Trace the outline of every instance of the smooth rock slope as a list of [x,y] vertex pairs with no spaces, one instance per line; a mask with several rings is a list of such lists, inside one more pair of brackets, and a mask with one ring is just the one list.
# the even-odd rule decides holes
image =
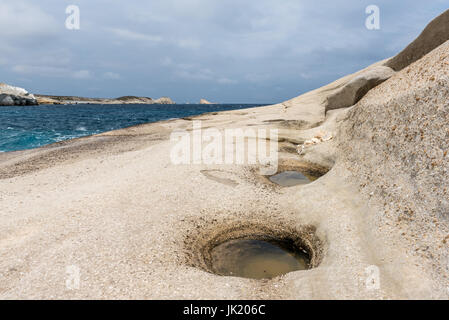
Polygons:
[[410,44],[401,52],[390,60],[386,65],[397,71],[401,70],[412,63],[416,61],[440,45],[449,40],[449,10],[447,10],[428,24],[419,37]]

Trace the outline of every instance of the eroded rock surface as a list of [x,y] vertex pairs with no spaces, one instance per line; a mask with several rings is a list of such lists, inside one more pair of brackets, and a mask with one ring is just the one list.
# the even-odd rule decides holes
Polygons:
[[[0,199],[1,203],[0,236],[0,299],[29,298],[214,299],[444,299],[448,298],[448,164],[448,43],[436,49],[371,90],[353,107],[326,111],[326,100],[363,74],[383,65],[383,61],[306,94],[277,105],[215,113],[136,126],[25,151],[0,153]],[[222,132],[228,128],[279,129],[279,170],[310,170],[325,174],[312,183],[278,189],[260,175],[258,166],[212,164],[176,165],[169,159],[175,143],[169,139],[172,132],[192,129],[192,120],[201,120],[204,128],[214,128]],[[297,241],[309,242],[318,258],[313,269],[293,272],[267,281],[215,275],[200,263],[207,257],[203,249],[217,244],[221,239],[243,236],[301,237]],[[78,268],[81,276],[79,290],[67,290],[67,266]]]
[[[400,234],[399,239],[392,240],[407,246],[409,255],[418,255],[426,265],[435,280],[434,284],[443,292],[449,284],[449,247],[446,239],[449,233],[449,41],[448,41],[367,94],[359,103],[349,110],[339,132],[340,148],[340,161],[344,161],[361,187],[361,191],[371,199],[370,203],[379,209],[373,219],[378,230],[384,230],[383,237],[393,238],[385,234]],[[436,288],[428,288],[429,292]]]
[[383,66],[377,66],[357,76],[328,97],[326,104],[326,111],[350,107],[356,103],[370,90],[391,77],[395,73],[391,68]]

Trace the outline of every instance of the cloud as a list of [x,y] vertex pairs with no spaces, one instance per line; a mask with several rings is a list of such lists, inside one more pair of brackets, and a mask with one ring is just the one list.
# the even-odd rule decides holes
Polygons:
[[0,36],[2,39],[15,40],[20,40],[21,37],[26,37],[29,41],[36,37],[50,37],[56,35],[56,31],[55,31],[57,24],[55,18],[47,13],[40,7],[27,1],[16,0],[14,1],[0,0]]
[[213,80],[214,78],[214,74],[211,70],[206,68],[200,69],[194,69],[192,70],[180,68],[179,70],[174,70],[174,74],[181,78],[192,80],[198,80],[202,81]]
[[195,49],[199,49],[202,45],[201,41],[197,40],[199,39],[195,39],[189,38],[191,39],[182,39],[177,41],[178,46],[182,48]]
[[233,80],[225,77],[221,78],[220,78],[216,81],[220,84],[237,84],[238,82],[237,80]]
[[77,71],[73,71],[69,72],[72,73],[72,77],[76,79],[86,79],[91,78],[91,74],[89,70],[81,70]]
[[155,0],[149,1],[129,0],[125,2],[77,0],[81,15],[81,31],[66,30],[64,24],[66,17],[65,8],[70,2],[50,0],[0,0],[0,64],[1,82],[18,82],[26,78],[28,91],[49,91],[67,94],[88,95],[92,87],[99,88],[94,94],[104,96],[126,95],[169,96],[177,101],[195,101],[204,96],[213,96],[215,101],[253,102],[258,103],[278,102],[325,84],[342,76],[397,53],[416,37],[428,22],[447,8],[446,1],[392,0],[379,0],[375,3],[381,8],[381,30],[371,32],[365,28],[365,8],[370,2],[350,0],[335,5],[335,0],[285,0],[281,1],[265,0],[252,1],[230,0]]
[[261,83],[266,82],[272,77],[268,74],[256,73],[251,73],[253,74],[248,74],[244,77],[246,82],[255,83]]
[[103,74],[103,78],[111,80],[117,80],[121,78],[120,74],[112,72],[106,72]]
[[164,66],[169,66],[173,65],[173,60],[169,57],[163,57],[161,61],[161,65]]
[[177,78],[179,78],[197,81],[205,81],[214,82],[220,84],[234,84],[238,83],[238,81],[227,77],[221,76],[215,72],[208,68],[204,68],[198,65],[193,64],[179,63],[174,62],[171,58],[165,57],[162,61],[162,66],[168,67],[172,70],[172,74]]
[[92,77],[90,70],[72,70],[67,68],[46,66],[17,65],[12,67],[12,71],[19,74],[26,75],[37,75],[41,77],[66,77],[76,79],[87,79]]
[[136,32],[125,29],[117,28],[107,28],[107,30],[114,34],[116,36],[121,38],[125,40],[137,41],[154,42],[158,42],[162,41],[162,37],[153,35]]

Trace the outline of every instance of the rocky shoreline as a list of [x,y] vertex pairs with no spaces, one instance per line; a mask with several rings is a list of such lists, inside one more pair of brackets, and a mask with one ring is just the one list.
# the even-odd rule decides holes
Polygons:
[[[449,188],[449,10],[434,20],[408,48],[420,48],[413,57],[407,48],[393,58],[382,61],[300,96],[276,105],[208,114],[141,125],[49,145],[37,149],[0,154],[0,190],[2,209],[0,249],[0,299],[228,299],[243,300],[266,299],[449,299],[449,202],[447,197]],[[173,163],[171,156],[175,143],[170,137],[173,132],[192,132],[194,121],[202,121],[203,126],[222,132],[230,128],[247,129],[278,129],[278,135],[272,139],[279,144],[279,171],[320,168],[321,177],[310,184],[283,188],[275,185],[259,172],[260,165],[202,163],[183,165]],[[292,272],[270,279],[258,280],[217,274],[210,264],[210,249],[224,241],[249,237],[271,237],[302,242],[314,260],[310,269]],[[67,270],[78,270],[80,286],[75,290],[67,290]],[[224,154],[232,155],[233,147]]]

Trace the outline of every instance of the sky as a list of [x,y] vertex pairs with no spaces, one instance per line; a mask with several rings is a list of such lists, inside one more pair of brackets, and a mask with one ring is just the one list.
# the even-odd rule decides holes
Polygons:
[[[155,97],[168,96],[178,103],[197,102],[202,98],[215,102],[226,103],[278,103],[294,97],[396,54],[415,38],[431,20],[449,8],[449,0],[368,0],[245,0],[0,0],[0,82],[22,87],[33,93],[60,95],[74,95],[90,97],[117,97],[125,95]],[[66,29],[66,7],[75,4],[80,10],[80,30]],[[368,30],[365,25],[368,14],[364,11],[369,4],[379,6],[380,30]]]

